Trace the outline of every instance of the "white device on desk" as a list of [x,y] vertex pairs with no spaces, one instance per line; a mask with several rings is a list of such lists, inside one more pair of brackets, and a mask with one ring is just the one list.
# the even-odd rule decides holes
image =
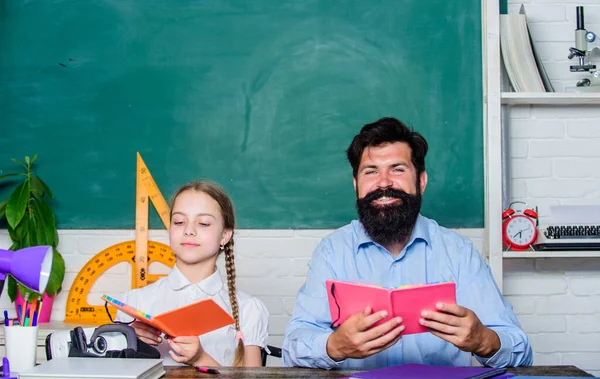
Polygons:
[[584,11],[582,6],[576,6],[577,29],[575,31],[575,47],[571,47],[568,57],[570,59],[577,57],[580,64],[570,66],[570,72],[589,72],[591,75],[578,82],[575,91],[600,92],[600,72],[593,63],[586,61],[592,51],[596,50],[600,53],[600,40],[594,32],[585,29],[584,18]]
[[110,358],[70,358],[64,357],[51,360],[41,364],[29,370],[19,374],[19,379],[40,379],[44,378],[79,379],[157,379],[164,375],[165,371],[162,363],[162,359],[132,359]]
[[554,224],[540,226],[540,233],[534,245],[535,250],[600,250],[600,225],[584,224]]
[[69,356],[70,349],[75,346],[79,350],[90,355],[101,357],[105,356],[108,351],[122,350],[128,348],[137,350],[137,338],[134,330],[130,327],[126,325],[116,324],[108,324],[97,327],[85,328],[78,327],[72,330],[65,330],[59,331],[49,334],[46,338],[46,355],[48,360]]

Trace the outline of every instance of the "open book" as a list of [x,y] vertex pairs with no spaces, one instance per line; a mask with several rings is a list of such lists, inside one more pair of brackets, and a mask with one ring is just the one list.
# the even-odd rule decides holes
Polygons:
[[121,302],[111,297],[105,295],[101,298],[109,304],[132,317],[155,328],[172,337],[185,336],[198,336],[203,334],[234,323],[234,318],[215,302],[212,299],[208,298],[189,305],[154,316],[150,315]]
[[423,310],[430,310],[435,311],[437,302],[456,304],[456,288],[454,282],[449,282],[434,284],[427,284],[401,287],[396,289],[388,289],[376,286],[350,283],[333,280],[327,280],[326,285],[333,327],[337,327],[349,317],[364,310],[369,305],[375,312],[386,310],[389,316],[374,325],[378,325],[398,316],[402,318],[405,329],[403,335],[427,332],[426,328],[419,323],[420,315]]

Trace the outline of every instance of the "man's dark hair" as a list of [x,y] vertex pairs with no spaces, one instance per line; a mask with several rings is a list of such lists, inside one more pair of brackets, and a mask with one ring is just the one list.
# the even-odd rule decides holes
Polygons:
[[411,147],[411,160],[417,171],[417,180],[425,169],[425,159],[428,149],[428,145],[425,139],[420,133],[416,132],[400,121],[394,118],[386,117],[369,124],[364,125],[359,134],[355,136],[347,151],[347,157],[353,169],[353,176],[356,178],[362,155],[365,148],[373,146],[378,146],[386,143],[405,142]]

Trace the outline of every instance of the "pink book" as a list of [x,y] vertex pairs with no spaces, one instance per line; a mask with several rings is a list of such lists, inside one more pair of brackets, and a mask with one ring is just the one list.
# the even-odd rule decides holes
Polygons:
[[389,316],[374,325],[385,322],[394,317],[402,317],[405,328],[403,335],[427,332],[427,328],[419,324],[420,315],[423,310],[434,310],[437,302],[456,304],[456,288],[454,282],[406,286],[395,289],[388,289],[376,286],[343,282],[335,280],[327,280],[326,285],[333,327],[337,327],[349,317],[364,310],[369,305],[375,312],[387,310]]

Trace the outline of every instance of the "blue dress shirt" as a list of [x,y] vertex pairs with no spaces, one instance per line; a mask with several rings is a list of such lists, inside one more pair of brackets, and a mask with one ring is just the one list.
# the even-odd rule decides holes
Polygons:
[[325,284],[326,279],[333,279],[371,284],[389,288],[407,285],[451,281],[456,283],[457,304],[473,310],[484,325],[494,330],[499,336],[501,347],[491,358],[474,357],[483,364],[494,367],[532,365],[532,350],[529,342],[510,306],[504,299],[497,287],[490,270],[470,240],[448,229],[441,227],[434,221],[419,215],[408,243],[395,259],[387,249],[371,240],[358,220],[339,229],[322,241],[316,249],[310,262],[306,282],[299,290],[292,318],[287,328],[283,348],[283,357],[285,366],[298,366],[322,368],[354,368],[363,369],[396,365],[404,363],[417,363],[454,366],[470,366],[472,354],[463,351],[430,333],[413,334],[404,336],[393,346],[379,353],[363,359],[348,359],[338,362],[331,359],[326,352],[326,343],[331,332],[331,318]]

